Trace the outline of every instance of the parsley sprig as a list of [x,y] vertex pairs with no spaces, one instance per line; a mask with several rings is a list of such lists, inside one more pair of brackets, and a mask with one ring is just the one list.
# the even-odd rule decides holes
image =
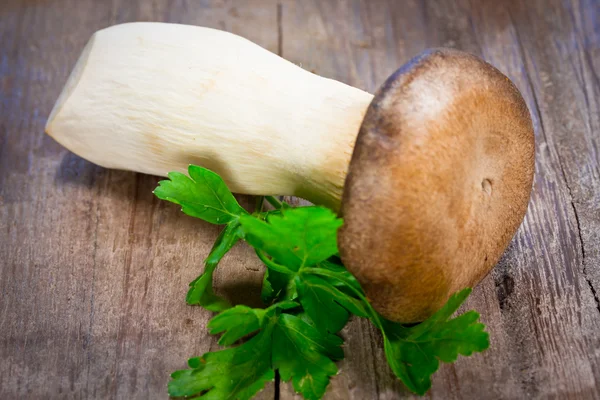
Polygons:
[[[344,222],[327,208],[314,206],[293,208],[269,196],[259,197],[256,210],[251,214],[240,206],[221,178],[215,172],[192,164],[188,169],[189,176],[175,172],[169,173],[169,180],[161,181],[155,191],[157,197],[180,205],[184,213],[211,223],[225,225],[206,260],[204,272],[191,283],[186,299],[188,304],[201,306],[218,313],[207,325],[211,334],[221,334],[219,342],[225,349],[189,359],[189,369],[174,372],[168,387],[170,396],[208,399],[250,399],[274,378],[277,369],[283,381],[291,381],[295,390],[308,400],[319,399],[323,396],[331,378],[339,372],[335,362],[344,358],[340,332],[352,315],[369,319],[382,333],[386,357],[393,372],[412,392],[423,395],[431,388],[431,375],[439,368],[439,361],[454,362],[460,354],[466,356],[488,349],[489,339],[477,312],[469,311],[457,317],[451,318],[472,290],[467,288],[453,295],[443,307],[426,321],[410,327],[386,320],[372,308],[358,282],[343,266],[338,255],[337,230]],[[253,247],[266,267],[261,296],[266,308],[252,308],[242,305],[233,306],[213,291],[213,274],[221,259],[241,239]],[[263,211],[264,199],[273,206],[273,210]]]

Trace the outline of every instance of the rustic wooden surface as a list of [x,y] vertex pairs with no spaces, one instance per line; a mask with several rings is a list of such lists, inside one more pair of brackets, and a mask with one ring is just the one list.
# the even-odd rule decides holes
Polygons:
[[[0,5],[0,399],[82,398],[165,399],[169,372],[184,367],[186,358],[218,347],[204,327],[211,314],[183,303],[188,282],[200,272],[202,262],[219,230],[180,213],[178,207],[156,200],[151,193],[159,178],[100,168],[75,156],[42,133],[46,118],[83,46],[94,31],[116,23],[144,20],[177,22],[214,27],[240,34],[311,71],[372,91],[399,66],[424,48],[438,46],[456,47],[480,55],[506,73],[521,90],[532,112],[537,140],[537,171],[532,199],[526,219],[502,261],[476,289],[466,305],[479,311],[491,334],[491,349],[484,354],[443,366],[435,376],[430,398],[600,398],[600,2],[593,0],[326,1],[112,0],[1,0]],[[347,360],[340,363],[341,373],[333,381],[326,399],[391,399],[411,397],[386,367],[379,335],[365,321],[355,320],[345,330]],[[256,301],[263,269],[249,248],[239,245],[226,257],[217,275],[218,289],[236,302]],[[295,399],[289,384],[269,385],[257,398]],[[248,206],[253,199],[239,197]]]

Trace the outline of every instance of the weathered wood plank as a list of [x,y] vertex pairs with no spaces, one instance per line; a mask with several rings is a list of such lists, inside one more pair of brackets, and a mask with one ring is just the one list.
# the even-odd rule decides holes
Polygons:
[[[75,156],[43,134],[44,122],[83,46],[94,31],[116,23],[139,20],[160,20],[196,24],[234,31],[270,49],[277,50],[276,3],[262,0],[248,5],[237,2],[149,2],[76,0],[55,2],[11,1],[0,4],[2,52],[2,109],[0,139],[0,311],[0,398],[165,398],[169,373],[185,366],[186,359],[217,347],[215,338],[208,335],[205,325],[211,313],[184,305],[188,283],[200,272],[202,263],[218,233],[218,229],[183,215],[176,206],[157,201],[151,193],[158,180],[154,177],[99,168]],[[259,262],[247,247],[239,246],[226,258],[216,278],[221,291],[238,302],[257,297],[262,276]],[[273,398],[275,389],[271,384],[258,398]],[[249,206],[252,199],[241,197],[242,202]]]
[[[561,188],[560,207],[568,219],[555,231],[556,245],[546,237],[545,241],[557,256],[551,267],[560,290],[545,302],[551,306],[539,327],[544,330],[542,349],[551,348],[555,351],[540,352],[543,366],[536,378],[550,393],[590,395],[598,392],[598,357],[589,357],[600,349],[600,326],[597,290],[599,282],[598,236],[600,232],[600,175],[598,167],[598,94],[600,90],[597,73],[590,61],[592,48],[584,48],[581,29],[576,22],[582,11],[574,2],[534,2],[527,8],[514,6],[509,10],[517,34],[522,42],[523,63],[528,74],[530,94],[536,109],[536,118],[542,135],[540,153],[550,165],[539,166],[540,175],[552,171],[552,180],[558,184],[550,188],[556,193],[557,186]],[[600,6],[589,1],[584,12],[600,16]],[[596,40],[596,59],[600,32],[588,30],[585,34],[588,40]]]
[[[404,54],[398,54],[390,17],[386,15],[387,4],[380,2],[355,1],[325,2],[315,1],[282,2],[282,56],[319,75],[338,80],[373,93],[380,83],[400,65],[399,58]],[[406,390],[394,377],[386,363],[380,333],[365,320],[355,319],[343,330],[345,359],[339,363],[340,373],[332,381],[325,399],[361,399],[396,398],[399,392],[405,394]],[[281,399],[301,399],[295,393],[290,383],[281,383]],[[414,14],[418,9],[414,2],[403,2],[404,6]]]
[[[538,155],[536,186],[527,218],[501,263],[475,291],[466,307],[479,309],[492,335],[492,348],[485,354],[459,362],[454,366],[443,366],[436,376],[430,396],[435,398],[587,397],[597,396],[598,317],[594,296],[587,283],[597,271],[597,246],[590,245],[600,230],[597,225],[600,207],[597,171],[597,99],[598,84],[594,80],[593,60],[597,55],[597,32],[576,32],[585,29],[581,9],[588,11],[586,29],[596,28],[588,14],[597,10],[597,3],[570,5],[558,2],[510,3],[477,1],[393,3],[346,1],[332,4],[317,2],[284,8],[284,56],[293,59],[309,57],[302,65],[316,72],[371,91],[398,66],[426,47],[456,47],[482,56],[508,75],[523,92],[530,107],[536,128]],[[394,379],[382,363],[381,346],[364,343],[366,333],[373,333],[366,323],[355,322],[345,331],[347,360],[341,364],[342,374],[334,379],[330,398],[395,398],[398,388],[387,392],[382,382]],[[549,106],[536,97],[538,89],[534,83],[537,63],[553,63],[553,68],[566,70],[555,72],[551,79],[561,82],[563,96],[577,88],[577,80],[561,78],[574,74],[577,69],[559,62],[566,56],[551,51],[553,44],[587,42],[581,56],[587,63],[580,73],[587,96],[581,95],[581,106],[568,97],[569,108],[578,112],[564,113],[556,107],[545,116],[539,112]],[[583,256],[578,217],[574,212],[576,205],[589,212],[584,217],[592,256]],[[553,29],[553,24],[537,25],[531,21],[549,20],[556,23],[559,15],[568,15],[571,10],[579,28],[559,19],[561,30]],[[563,159],[576,152],[580,158],[567,167],[575,176],[565,177]],[[581,139],[574,138],[568,127],[588,117],[587,129],[579,122]],[[588,191],[572,206],[573,187]],[[542,122],[555,116],[564,119],[551,127]],[[291,386],[283,385],[282,398],[292,397]],[[345,370],[347,363],[356,363],[361,366]],[[361,49],[351,46],[356,42],[368,44]],[[579,35],[579,41],[571,42],[571,35]],[[555,142],[563,137],[562,150]],[[536,37],[537,43],[521,37]]]
[[[158,178],[99,168],[73,155],[42,134],[44,122],[81,49],[93,31],[115,23],[137,20],[160,20],[210,26],[238,33],[314,72],[372,91],[396,68],[426,47],[444,46],[460,48],[482,56],[508,75],[522,91],[534,119],[538,152],[534,193],[526,219],[502,261],[474,292],[466,307],[479,310],[491,333],[492,348],[486,353],[440,368],[428,398],[597,398],[600,394],[600,246],[600,115],[600,56],[599,3],[593,0],[551,0],[491,2],[483,0],[429,1],[310,0],[196,1],[61,0],[56,2],[5,0],[0,6],[0,398],[164,398],[168,373],[183,366],[186,358],[217,347],[204,328],[211,314],[184,304],[187,283],[196,276],[218,230],[181,214],[177,207],[158,201],[150,194]],[[326,398],[332,399],[358,399],[411,397],[393,376],[384,360],[379,334],[365,321],[355,320],[344,330],[346,356]],[[248,247],[238,246],[227,256],[216,277],[219,290],[239,301],[255,300],[262,273],[260,265]],[[281,384],[281,399],[296,398],[290,386]],[[272,384],[259,397],[268,399],[275,395]],[[251,200],[243,196],[240,201],[250,206]]]
[[[570,206],[568,189],[563,179],[559,161],[551,139],[564,128],[547,126],[539,110],[546,100],[538,97],[532,87],[536,69],[531,65],[542,66],[540,55],[547,51],[548,43],[528,43],[531,32],[521,34],[537,21],[567,12],[559,2],[517,3],[496,3],[480,1],[470,5],[469,17],[473,37],[477,38],[480,54],[508,75],[522,91],[531,111],[536,131],[537,157],[535,188],[527,217],[504,260],[492,273],[500,306],[499,315],[494,315],[494,310],[481,309],[486,320],[503,324],[493,334],[504,336],[507,346],[494,346],[486,356],[497,354],[498,360],[491,359],[487,365],[510,365],[510,387],[514,388],[514,396],[547,397],[590,396],[597,391],[590,364],[595,362],[594,347],[588,347],[586,341],[590,332],[597,330],[598,320],[593,300],[581,276],[581,249],[577,236],[577,223]],[[539,35],[546,36],[557,28],[546,26],[536,28]],[[563,42],[570,40],[566,31],[553,40]],[[500,393],[507,393],[505,388]]]

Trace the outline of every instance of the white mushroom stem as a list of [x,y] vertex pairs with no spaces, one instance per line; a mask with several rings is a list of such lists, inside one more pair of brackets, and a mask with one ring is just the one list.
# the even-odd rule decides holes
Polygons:
[[46,132],[71,151],[101,166],[159,175],[175,170],[185,172],[189,164],[197,164],[218,172],[235,193],[293,195],[338,209],[345,177],[357,134],[372,95],[342,83],[312,74],[243,38],[230,33],[201,27],[158,23],[131,23],[111,27],[95,33],[84,50],[51,114],[46,127]]

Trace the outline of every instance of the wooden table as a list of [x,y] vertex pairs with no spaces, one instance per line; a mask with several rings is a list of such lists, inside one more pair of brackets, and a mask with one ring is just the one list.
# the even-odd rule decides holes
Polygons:
[[[502,261],[475,290],[466,307],[480,311],[491,335],[491,348],[486,353],[443,366],[434,378],[431,398],[600,398],[600,3],[594,0],[321,1],[117,0],[2,0],[0,4],[0,399],[82,398],[165,399],[169,372],[184,367],[187,358],[219,347],[204,327],[211,313],[184,304],[187,283],[197,275],[219,229],[181,214],[177,206],[157,200],[151,193],[159,178],[97,167],[67,151],[43,133],[44,123],[83,46],[94,31],[114,24],[138,20],[166,21],[214,27],[235,32],[316,73],[371,91],[399,66],[425,48],[435,46],[456,47],[482,56],[510,77],[521,90],[529,106],[535,127],[537,150],[535,186],[527,217]],[[383,355],[380,335],[365,321],[356,319],[344,330],[346,360],[340,363],[341,373],[334,378],[326,399],[391,399],[411,397],[389,370]],[[234,301],[256,303],[263,268],[248,247],[239,244],[225,259],[216,277],[219,290]],[[269,384],[258,398],[296,399],[288,383]],[[251,198],[239,197],[243,204],[251,205]]]

